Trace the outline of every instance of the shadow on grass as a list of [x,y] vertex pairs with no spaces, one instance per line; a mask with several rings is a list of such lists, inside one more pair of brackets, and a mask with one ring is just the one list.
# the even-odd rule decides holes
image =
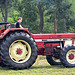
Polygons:
[[[58,65],[54,66],[56,65],[52,66],[43,66],[39,65],[41,66],[33,66],[28,69],[51,69],[49,68],[56,69],[61,69],[65,68],[65,67],[61,65]],[[0,67],[0,70],[5,70],[3,71],[8,70],[12,70],[6,67]],[[13,70],[16,71],[18,70]],[[26,70],[26,69],[25,68],[25,70]]]
[[65,67],[61,65],[56,65],[58,66],[55,65],[53,66],[33,66],[29,69],[41,69],[39,68],[43,69],[42,68],[48,69],[52,68],[56,68],[60,69],[65,68]]
[[0,70],[9,70],[9,68],[5,67],[0,67]]

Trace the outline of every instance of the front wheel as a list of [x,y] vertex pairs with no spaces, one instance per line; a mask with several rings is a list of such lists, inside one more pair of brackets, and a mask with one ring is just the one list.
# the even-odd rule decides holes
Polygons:
[[16,70],[21,69],[26,69],[32,66],[34,63],[37,57],[37,49],[35,41],[32,39],[33,38],[29,36],[29,35],[22,32],[19,33],[17,32],[13,34],[10,34],[10,36],[6,37],[6,40],[4,40],[1,46],[1,58],[3,63],[8,67],[12,69],[18,69]]
[[52,56],[48,55],[47,57],[46,55],[46,58],[49,64],[52,65],[61,65],[60,59],[58,59]]
[[71,45],[73,46],[68,46],[62,49],[60,56],[61,64],[62,62],[63,66],[68,67],[75,67],[75,46]]

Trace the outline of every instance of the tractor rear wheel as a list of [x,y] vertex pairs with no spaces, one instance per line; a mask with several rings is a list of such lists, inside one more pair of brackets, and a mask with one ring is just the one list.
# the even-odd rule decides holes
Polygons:
[[18,32],[13,33],[15,34],[10,34],[10,36],[6,37],[6,40],[4,40],[1,46],[1,57],[2,61],[4,64],[5,65],[10,68],[13,69],[18,69],[16,70],[21,69],[26,69],[32,66],[34,63],[37,57],[37,49],[36,44],[32,37],[31,37],[27,34],[22,32],[18,33]]
[[75,46],[71,45],[73,46],[67,46],[64,48],[62,50],[60,54],[60,58],[61,62],[63,65],[63,66],[68,67],[75,67]]
[[48,55],[47,57],[46,55],[46,58],[49,64],[52,65],[61,65],[60,59],[58,59],[52,56]]

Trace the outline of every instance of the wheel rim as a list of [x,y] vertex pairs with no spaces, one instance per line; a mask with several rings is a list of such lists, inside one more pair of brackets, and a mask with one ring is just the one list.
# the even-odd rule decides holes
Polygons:
[[67,56],[66,54],[67,61],[71,64],[75,64],[75,50],[72,50],[68,51]]
[[18,40],[14,41],[10,46],[9,49],[9,53],[10,57],[14,62],[19,63],[24,63],[25,62],[30,58],[31,54],[31,47],[30,46],[26,41],[22,40]]
[[60,59],[57,59],[54,57],[51,58],[56,62],[60,62]]

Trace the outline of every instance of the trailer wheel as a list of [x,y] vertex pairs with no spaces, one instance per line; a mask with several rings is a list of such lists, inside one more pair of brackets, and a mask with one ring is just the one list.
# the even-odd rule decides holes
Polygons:
[[47,60],[50,65],[61,65],[60,59],[56,59],[56,58],[49,55],[47,56],[46,57]]
[[62,62],[63,66],[68,67],[75,67],[75,46],[71,45],[73,46],[68,46],[62,49],[60,56],[61,64]]
[[1,46],[1,58],[3,63],[8,67],[12,69],[18,69],[16,70],[21,69],[26,69],[32,66],[34,63],[37,57],[37,49],[35,41],[32,39],[33,38],[29,36],[29,35],[22,32],[19,33],[17,32],[13,34],[10,34],[10,36],[6,37],[6,40],[4,40]]

